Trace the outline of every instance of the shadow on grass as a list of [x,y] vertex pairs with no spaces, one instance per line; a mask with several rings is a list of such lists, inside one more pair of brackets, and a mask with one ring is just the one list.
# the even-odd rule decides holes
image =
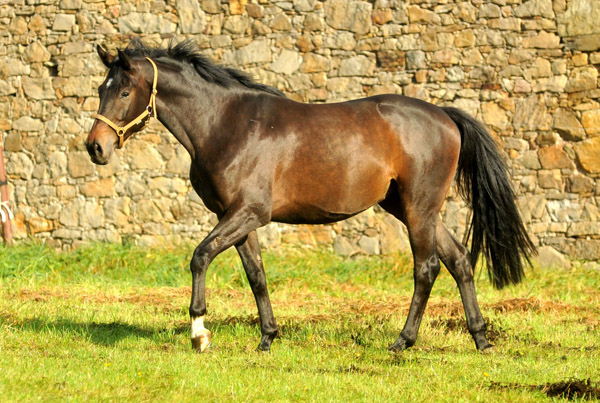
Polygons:
[[37,318],[21,320],[16,326],[25,331],[30,331],[40,333],[48,333],[74,336],[85,339],[95,344],[107,346],[112,346],[123,340],[131,337],[151,339],[155,337],[160,333],[155,330],[120,322],[96,323],[98,322],[79,322],[66,319],[61,319],[50,321]]

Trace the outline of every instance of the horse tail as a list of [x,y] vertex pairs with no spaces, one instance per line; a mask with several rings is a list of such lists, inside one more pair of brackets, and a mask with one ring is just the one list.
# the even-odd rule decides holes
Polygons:
[[509,284],[519,283],[524,276],[523,259],[529,264],[531,255],[538,253],[527,232],[518,211],[515,201],[515,194],[511,185],[507,167],[494,140],[482,124],[461,110],[444,106],[444,111],[457,125],[461,135],[461,143],[456,180],[459,193],[472,208],[473,212],[472,219],[467,232],[467,239],[471,239],[471,263],[474,268],[480,253],[483,253],[487,263],[488,275],[494,287],[499,289]]

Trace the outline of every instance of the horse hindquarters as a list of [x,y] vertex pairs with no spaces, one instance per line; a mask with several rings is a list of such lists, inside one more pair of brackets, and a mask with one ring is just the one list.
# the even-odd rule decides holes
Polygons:
[[[407,109],[396,109],[399,113],[389,116],[389,121],[394,123],[402,147],[397,157],[399,169],[385,200],[380,203],[381,207],[399,219],[406,225],[414,260],[414,290],[408,315],[405,325],[397,340],[390,346],[390,350],[400,351],[411,346],[415,343],[418,331],[431,290],[440,269],[436,228],[439,224],[439,212],[452,181],[456,167],[459,153],[460,138],[455,126],[440,110],[422,102],[409,101],[415,104],[409,104],[412,113],[407,113]],[[391,113],[394,108],[387,108]]]

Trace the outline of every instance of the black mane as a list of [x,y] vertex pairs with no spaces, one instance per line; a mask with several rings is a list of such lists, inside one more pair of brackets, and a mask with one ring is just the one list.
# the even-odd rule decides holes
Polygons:
[[241,71],[215,64],[209,59],[201,54],[200,50],[196,43],[190,39],[177,43],[171,42],[167,49],[149,47],[145,45],[138,39],[133,39],[129,44],[124,51],[128,56],[135,57],[142,57],[159,58],[164,57],[191,64],[199,75],[208,82],[214,83],[226,88],[236,84],[240,84],[248,88],[266,92],[281,97],[285,97],[284,93],[273,87],[253,81],[250,76]]

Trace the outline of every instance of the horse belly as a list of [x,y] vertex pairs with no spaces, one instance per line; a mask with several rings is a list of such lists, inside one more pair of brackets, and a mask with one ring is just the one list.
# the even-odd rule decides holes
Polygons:
[[[288,177],[283,177],[273,185],[273,198],[272,221],[296,224],[322,224],[336,222],[353,216],[367,209],[384,198],[388,190],[391,179],[390,175],[378,168],[343,169],[339,167],[326,167],[320,170],[319,174],[310,170],[302,175],[292,175]],[[351,174],[341,172],[350,170]]]

